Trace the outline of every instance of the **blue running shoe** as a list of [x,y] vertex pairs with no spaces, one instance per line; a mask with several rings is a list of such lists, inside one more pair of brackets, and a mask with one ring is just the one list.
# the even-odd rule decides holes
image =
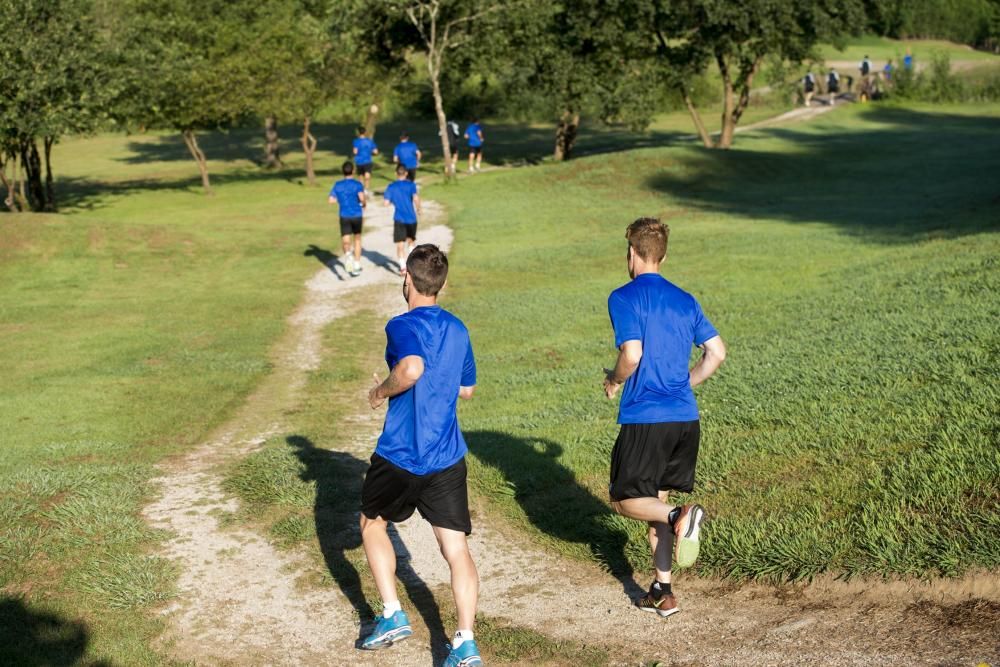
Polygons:
[[484,664],[479,654],[479,649],[474,640],[468,639],[463,642],[458,648],[451,648],[443,667],[480,667]]
[[412,630],[407,615],[401,610],[396,612],[389,618],[380,618],[373,631],[362,643],[362,648],[366,650],[375,650],[388,647],[394,643],[412,635]]

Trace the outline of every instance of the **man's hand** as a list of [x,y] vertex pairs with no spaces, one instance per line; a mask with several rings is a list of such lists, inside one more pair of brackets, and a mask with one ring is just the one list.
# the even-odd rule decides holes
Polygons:
[[621,385],[621,384],[614,381],[614,370],[605,368],[604,370],[605,378],[603,384],[605,393],[608,399],[613,399]]
[[373,379],[375,384],[370,390],[368,396],[369,402],[372,409],[376,409],[382,405],[385,402],[386,398],[380,395],[379,390],[382,384],[377,374],[373,374]]

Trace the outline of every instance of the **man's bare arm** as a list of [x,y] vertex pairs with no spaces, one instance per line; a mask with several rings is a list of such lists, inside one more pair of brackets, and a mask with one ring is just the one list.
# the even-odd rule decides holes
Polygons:
[[608,398],[613,398],[620,387],[638,368],[643,352],[641,340],[628,340],[621,345],[614,369],[605,369],[604,389]]
[[466,400],[471,399],[475,390],[475,386],[460,386],[459,397]]
[[413,202],[416,213],[423,215],[422,214],[422,210],[421,201],[419,195],[414,194],[413,198]]
[[373,409],[379,407],[385,400],[408,390],[417,382],[424,372],[424,363],[422,357],[415,355],[410,355],[405,357],[398,362],[384,382],[380,382],[377,375],[373,376],[376,384],[369,392],[369,402]]
[[690,383],[691,387],[697,386],[712,376],[725,360],[726,356],[726,347],[720,336],[716,336],[704,342],[700,347],[703,351],[703,355],[690,371]]

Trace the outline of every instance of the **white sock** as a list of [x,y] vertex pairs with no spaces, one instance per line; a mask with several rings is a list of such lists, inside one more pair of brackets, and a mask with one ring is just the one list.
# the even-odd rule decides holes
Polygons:
[[393,602],[387,602],[383,603],[383,617],[387,619],[391,617],[394,613],[401,610],[401,605],[398,600]]
[[458,630],[455,634],[452,644],[452,649],[457,649],[465,640],[474,640],[474,634],[472,630]]

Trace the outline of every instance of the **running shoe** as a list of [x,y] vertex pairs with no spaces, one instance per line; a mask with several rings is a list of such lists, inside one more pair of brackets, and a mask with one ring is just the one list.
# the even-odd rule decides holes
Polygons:
[[480,667],[484,664],[479,654],[479,650],[475,641],[471,639],[467,639],[460,644],[458,648],[451,648],[447,657],[444,663],[444,667]]
[[667,617],[680,611],[677,604],[676,597],[672,594],[667,594],[657,599],[654,595],[651,587],[650,591],[641,599],[637,602],[637,606],[644,611],[656,613],[662,617]]
[[676,541],[674,564],[679,568],[691,567],[697,559],[699,551],[699,542],[700,526],[705,514],[703,507],[697,504],[683,505],[680,512],[674,523]]
[[375,650],[388,647],[394,643],[413,635],[406,613],[400,610],[395,612],[390,618],[380,618],[373,631],[362,643],[362,648],[366,650]]
[[356,273],[356,274],[360,274],[362,271],[362,265],[359,259],[354,259],[354,269]]

